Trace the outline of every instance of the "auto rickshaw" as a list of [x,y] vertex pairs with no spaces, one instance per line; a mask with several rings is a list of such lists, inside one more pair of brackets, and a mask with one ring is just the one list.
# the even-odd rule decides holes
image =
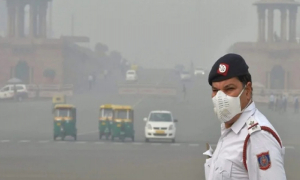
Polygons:
[[111,128],[113,121],[113,105],[111,104],[104,104],[106,105],[101,105],[99,109],[99,139],[102,139],[102,136],[105,136],[106,138],[106,140],[108,140],[111,134]]
[[120,139],[120,140],[124,142],[127,137],[132,139],[133,142],[135,133],[134,128],[134,111],[131,106],[114,106],[113,111],[114,112],[113,117],[113,121],[111,129],[111,139],[113,142],[115,137],[116,137]]
[[63,94],[55,94],[52,98],[52,112],[53,114],[56,105],[59,104],[66,104],[66,96]]
[[66,136],[71,136],[75,139],[73,140],[77,140],[77,136],[76,119],[76,109],[73,105],[65,104],[59,104],[54,107],[54,135],[53,137],[55,141],[57,137],[61,137],[62,140],[64,140]]

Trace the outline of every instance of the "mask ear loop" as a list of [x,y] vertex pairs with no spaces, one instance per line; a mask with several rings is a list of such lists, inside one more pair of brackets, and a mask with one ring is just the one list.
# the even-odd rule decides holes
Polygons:
[[[248,103],[245,107],[241,112],[244,112],[247,107],[253,102],[252,97],[251,98]],[[247,85],[245,85],[240,95],[242,94],[245,89]]]

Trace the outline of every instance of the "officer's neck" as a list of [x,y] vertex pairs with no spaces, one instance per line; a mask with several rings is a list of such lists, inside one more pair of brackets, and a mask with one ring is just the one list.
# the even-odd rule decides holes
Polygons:
[[241,115],[242,114],[239,114],[234,117],[229,121],[225,123],[223,124],[225,124],[225,128],[227,129],[231,127],[239,118]]

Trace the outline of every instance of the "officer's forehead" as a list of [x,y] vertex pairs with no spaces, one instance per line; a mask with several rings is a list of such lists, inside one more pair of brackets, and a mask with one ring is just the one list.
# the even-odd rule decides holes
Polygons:
[[242,84],[237,77],[235,77],[221,81],[217,82],[212,82],[212,87],[215,88],[223,88],[229,86],[238,86],[242,85]]

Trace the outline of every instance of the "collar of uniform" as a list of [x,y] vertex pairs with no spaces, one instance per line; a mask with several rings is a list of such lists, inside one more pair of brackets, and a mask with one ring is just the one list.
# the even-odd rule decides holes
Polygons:
[[231,127],[231,129],[235,132],[233,133],[238,134],[245,124],[246,122],[253,113],[255,111],[256,107],[254,102],[252,102],[244,111],[239,118]]

